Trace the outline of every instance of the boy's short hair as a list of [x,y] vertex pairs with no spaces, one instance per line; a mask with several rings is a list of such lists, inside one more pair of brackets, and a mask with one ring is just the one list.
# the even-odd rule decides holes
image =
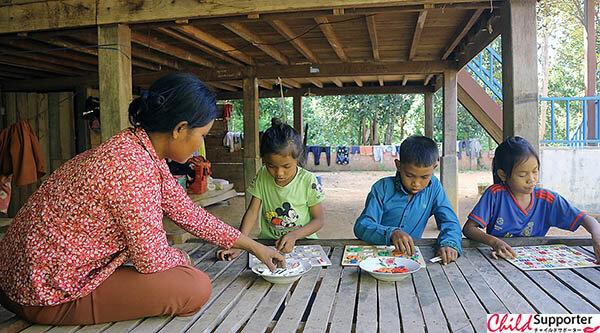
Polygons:
[[427,137],[419,135],[412,135],[403,141],[400,147],[399,159],[401,163],[413,164],[419,167],[427,167],[435,165],[439,160],[439,153],[437,145],[433,140]]

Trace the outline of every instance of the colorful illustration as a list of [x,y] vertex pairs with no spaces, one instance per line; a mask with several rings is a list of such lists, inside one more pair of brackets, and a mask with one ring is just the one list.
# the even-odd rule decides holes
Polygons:
[[[320,245],[302,245],[298,246],[295,246],[293,251],[285,255],[286,262],[293,260],[305,260],[309,262],[313,266],[331,266],[331,261],[327,256],[323,249]],[[261,262],[253,255],[249,253],[249,268]]]
[[362,260],[373,257],[396,257],[410,259],[417,262],[422,267],[426,267],[425,261],[418,247],[415,247],[415,256],[410,256],[397,252],[394,246],[372,245],[347,245],[345,248],[344,255],[342,261],[342,266],[358,266]]
[[572,248],[563,244],[557,245],[545,245],[535,246],[513,247],[513,249],[517,254],[517,258],[513,259],[505,259],[521,270],[540,270],[565,269],[591,267],[600,267],[594,258],[582,252],[575,248]]

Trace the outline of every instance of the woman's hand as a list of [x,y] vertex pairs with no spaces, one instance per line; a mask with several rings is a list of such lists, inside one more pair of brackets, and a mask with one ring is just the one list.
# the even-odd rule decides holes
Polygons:
[[285,268],[286,264],[284,256],[279,253],[271,248],[261,244],[257,242],[253,252],[253,253],[259,260],[268,266],[271,271],[275,271],[277,267],[281,268]]
[[283,253],[290,253],[294,248],[296,239],[294,232],[289,232],[276,241],[275,246],[277,250]]
[[499,256],[503,258],[516,258],[517,256],[516,252],[512,249],[510,245],[498,238],[497,238],[489,245],[491,245],[493,249],[492,254],[491,254],[494,259],[498,259],[498,255]]
[[226,249],[224,249],[216,251],[216,255],[217,259],[225,261],[230,261],[236,258],[240,255],[241,251],[241,250],[233,248],[225,250]]

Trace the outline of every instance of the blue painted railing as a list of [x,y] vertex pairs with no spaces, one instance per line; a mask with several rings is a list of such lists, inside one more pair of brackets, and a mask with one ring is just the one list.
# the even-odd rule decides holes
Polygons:
[[[540,143],[551,144],[558,144],[567,145],[573,147],[580,147],[594,143],[600,143],[600,139],[586,139],[588,130],[588,105],[589,101],[593,101],[596,123],[594,124],[596,134],[600,133],[600,95],[593,97],[542,97],[539,101],[546,101],[550,102],[550,115],[551,119],[550,130],[550,139],[540,140]],[[556,121],[556,117],[557,109],[564,111],[566,122],[563,126],[557,126]],[[570,124],[580,122],[573,130]],[[572,118],[575,118],[576,122],[572,122]]]
[[[546,101],[550,102],[550,113],[551,121],[550,140],[540,140],[540,143],[566,145],[572,147],[578,147],[593,143],[600,143],[600,96],[594,97],[542,97],[538,99],[541,101]],[[467,69],[473,77],[482,83],[484,88],[496,102],[502,101],[502,88],[501,77],[502,59],[500,54],[490,44],[475,57],[472,61],[467,64]],[[595,114],[596,122],[595,126],[597,139],[586,139],[587,127],[587,117],[588,101],[594,101]],[[562,126],[557,126],[556,121],[556,113],[557,109],[566,114],[566,124],[559,124]],[[579,123],[579,125],[572,129],[571,124]]]

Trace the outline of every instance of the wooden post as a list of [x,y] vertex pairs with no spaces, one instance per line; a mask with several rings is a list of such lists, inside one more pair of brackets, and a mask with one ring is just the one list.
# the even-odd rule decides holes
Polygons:
[[98,51],[98,62],[99,86],[101,109],[100,113],[101,137],[103,142],[119,131],[128,126],[128,107],[132,97],[131,52],[131,31],[128,25],[120,24],[112,24],[104,26],[98,26],[98,45],[111,45],[105,48],[100,47]]
[[85,112],[86,102],[88,95],[88,88],[84,87],[81,87],[77,89],[75,96],[74,109],[75,114],[74,117],[75,121],[76,145],[76,153],[78,154],[90,148],[91,148],[90,140],[90,136],[88,128],[88,123],[83,116],[83,112]]
[[536,0],[509,0],[504,6],[502,16],[502,62],[503,112],[503,137],[518,135],[525,139],[539,152],[538,86],[537,67],[536,20]]
[[443,94],[443,141],[440,173],[442,185],[457,215],[459,214],[458,187],[458,166],[456,146],[457,138],[457,71],[444,71]]
[[[244,172],[245,190],[250,186],[262,164],[259,154],[259,132],[258,119],[259,115],[258,100],[258,81],[256,77],[248,77],[243,79],[243,95],[244,93],[243,106],[244,145],[243,149],[244,163]],[[246,207],[248,207],[252,196],[246,192]]]
[[[584,68],[585,96],[595,96],[596,92],[596,67],[597,65],[595,49],[596,51],[596,46],[595,11],[595,0],[584,0],[584,19],[585,23],[584,32]],[[586,139],[598,139],[599,137],[597,131],[596,105],[594,101],[587,101],[587,130]]]
[[433,139],[433,133],[434,113],[433,109],[434,97],[434,93],[430,92],[426,92],[424,95],[425,103],[425,122],[424,126],[425,126],[424,132],[426,137]]
[[293,96],[294,120],[294,129],[299,133],[301,141],[303,140],[303,121],[302,100],[302,96],[300,95],[295,95],[297,96]]

